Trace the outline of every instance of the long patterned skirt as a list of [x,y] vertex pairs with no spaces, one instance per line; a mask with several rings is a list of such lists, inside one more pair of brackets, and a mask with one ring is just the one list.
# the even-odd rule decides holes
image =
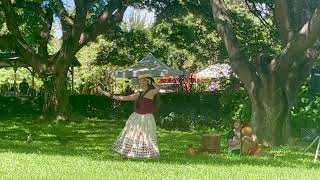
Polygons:
[[112,146],[112,150],[117,153],[123,156],[128,158],[145,159],[158,159],[160,156],[158,145],[157,146],[156,125],[155,120],[153,114],[139,114],[134,112],[129,117],[124,128]]

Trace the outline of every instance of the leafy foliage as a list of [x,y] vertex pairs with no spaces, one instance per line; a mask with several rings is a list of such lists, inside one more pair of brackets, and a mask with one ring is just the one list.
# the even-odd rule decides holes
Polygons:
[[258,21],[251,15],[247,13],[241,12],[231,12],[231,19],[237,36],[239,40],[241,45],[241,49],[242,53],[249,57],[253,57],[251,56],[262,52],[270,55],[274,54],[280,50],[280,45],[275,36],[275,32],[268,28],[263,25]]
[[320,97],[316,96],[313,96],[310,92],[310,85],[309,87],[307,82],[304,86],[302,86],[301,90],[294,107],[292,111],[291,112],[293,120],[293,126],[296,130],[299,128],[320,128]]
[[148,31],[140,30],[135,30],[128,32],[123,32],[119,31],[115,33],[113,37],[107,36],[101,37],[102,43],[99,48],[99,52],[97,56],[97,65],[107,64],[112,65],[122,66],[127,66],[132,64],[139,60],[146,54],[150,51],[150,34]]
[[[105,45],[101,46],[97,61],[99,65],[104,64],[113,64],[123,66],[130,65],[141,58],[146,52],[152,52],[155,56],[160,58],[169,65],[180,70],[183,64],[187,63],[195,68],[202,68],[209,64],[228,61],[228,57],[222,41],[215,29],[214,21],[211,12],[210,0],[203,0],[201,1],[159,1],[169,6],[159,11],[157,18],[157,22],[150,30],[138,28],[130,32],[117,32],[112,35],[101,37],[106,40]],[[262,51],[273,55],[278,49],[277,42],[272,31],[263,26],[248,10],[244,4],[240,2],[241,7],[233,5],[232,11],[230,11],[237,34],[243,46],[242,51],[246,53],[250,58],[252,54],[257,54]],[[131,21],[138,27],[144,22],[144,18],[139,18],[137,14],[131,17]],[[128,28],[124,25],[124,29]]]
[[41,36],[41,32],[40,34],[43,25],[42,24],[42,20],[37,12],[28,10],[29,9],[18,9],[16,14],[18,15],[17,18],[17,23],[20,24],[20,30],[22,33],[22,35],[27,42],[36,50],[37,50],[39,43],[40,45]]
[[[165,18],[156,24],[152,29],[154,46],[155,47],[154,52],[157,56],[161,57],[165,60],[170,61],[167,63],[173,66],[181,68],[181,64],[185,61],[190,64],[194,64],[198,66],[201,66],[208,63],[216,62],[221,57],[219,52],[219,48],[221,48],[220,39],[214,30],[214,27],[210,24],[206,24],[205,19],[201,16],[197,16],[197,14],[188,13],[184,16],[175,17],[175,16]],[[178,10],[177,14],[180,12]]]

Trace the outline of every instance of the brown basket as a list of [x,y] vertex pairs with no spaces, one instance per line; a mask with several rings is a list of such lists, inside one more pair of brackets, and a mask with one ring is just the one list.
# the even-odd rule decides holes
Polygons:
[[208,152],[211,153],[218,153],[220,152],[221,142],[221,136],[219,135],[206,134],[208,135],[203,135],[202,138],[202,146],[208,148]]

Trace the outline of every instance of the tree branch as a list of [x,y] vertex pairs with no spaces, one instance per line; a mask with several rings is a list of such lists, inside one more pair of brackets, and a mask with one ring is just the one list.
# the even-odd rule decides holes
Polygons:
[[276,0],[275,2],[274,17],[275,23],[279,31],[281,40],[282,41],[282,45],[285,46],[290,39],[292,38],[293,34],[294,33],[290,30],[289,15],[288,8],[288,4],[287,0]]
[[50,39],[50,34],[53,22],[53,12],[50,10],[46,10],[41,13],[42,27],[41,33],[40,35],[42,38],[39,43],[39,48],[38,53],[39,51],[40,56],[44,57],[42,58],[48,57],[48,47],[47,47],[49,39]]
[[72,27],[74,25],[74,21],[72,17],[69,14],[64,7],[63,2],[60,0],[55,0],[57,1],[51,0],[50,0],[51,6],[52,4],[53,9],[55,12],[60,18],[62,28],[63,38],[65,39],[69,38],[68,35],[71,35]]
[[320,6],[317,8],[316,8],[314,13],[310,20],[306,23],[304,25],[300,31],[299,32],[300,35],[298,40],[297,43],[302,45],[303,46],[303,50],[305,50],[311,47],[320,37]]
[[314,13],[308,22],[305,23],[303,27],[300,31],[298,35],[295,36],[292,40],[288,42],[287,46],[284,48],[280,54],[281,59],[284,59],[281,61],[279,61],[280,65],[280,71],[287,72],[289,72],[290,67],[294,64],[299,64],[304,61],[306,60],[305,55],[306,51],[313,46],[320,37],[320,7],[319,7],[315,9]]
[[128,6],[124,6],[118,1],[110,1],[98,18],[98,20],[85,29],[80,38],[80,43],[78,48],[82,47],[90,41],[96,38],[100,34],[111,30],[113,25],[117,23],[122,21],[124,13],[127,7]]
[[250,3],[253,5],[253,9],[251,5],[250,7],[249,0],[245,0],[245,4],[246,4],[250,12],[259,19],[262,24],[269,29],[273,31],[276,31],[274,27],[269,23],[266,20],[261,14],[260,11],[258,11],[256,7],[257,7],[255,2],[251,1]]
[[77,48],[79,44],[79,42],[80,36],[83,31],[85,27],[86,18],[87,14],[88,6],[91,3],[85,0],[76,0],[75,2],[76,12],[72,29],[70,35],[64,37],[64,40],[61,48],[57,54],[56,55],[57,58],[54,59],[56,59],[58,63],[64,64],[67,65],[63,67],[69,67],[72,63],[72,61],[73,57],[78,50]]
[[48,50],[47,46],[50,36],[53,20],[53,12],[51,8],[48,8],[43,6],[39,3],[35,2],[28,2],[21,0],[17,1],[11,1],[11,4],[13,7],[25,9],[26,10],[39,12],[41,16],[40,17],[42,21],[41,23],[42,29],[40,33],[42,33],[39,35],[43,38],[40,40],[39,41],[39,46],[38,51],[40,56],[45,57],[49,56],[48,55]]
[[40,67],[40,61],[37,61],[40,59],[35,53],[32,49],[23,38],[21,35],[20,31],[15,18],[15,13],[13,9],[13,7],[9,1],[5,0],[1,0],[2,6],[5,16],[7,27],[11,34],[11,35],[7,37],[11,40],[10,46],[15,46],[11,48],[16,51],[18,53],[23,56],[22,60],[27,64],[28,64],[34,67]]
[[72,32],[72,38],[76,46],[78,45],[80,36],[83,31],[85,27],[86,18],[88,7],[88,6],[90,3],[86,0],[77,0],[76,2],[75,0],[76,10],[75,21]]
[[[301,27],[310,17],[306,17],[306,16],[304,12],[306,9],[307,0],[291,0],[290,3],[288,11],[289,11],[289,15],[290,19],[289,18],[290,27],[294,33],[295,34],[297,34],[299,31]],[[310,10],[312,9],[307,9]]]
[[227,14],[224,1],[222,0],[211,0],[212,10],[213,13],[213,17],[217,25],[217,29],[219,33],[222,37],[224,41],[224,43],[228,53],[231,60],[231,65],[232,69],[239,77],[241,81],[245,84],[246,88],[250,91],[252,91],[253,82],[257,82],[257,77],[254,73],[253,69],[247,58],[245,58],[243,54],[241,54],[238,40],[235,35],[232,27],[231,22]]
[[31,54],[35,54],[25,41],[22,37],[20,32],[19,29],[18,25],[17,25],[15,17],[15,13],[9,1],[5,0],[1,0],[3,9],[5,14],[6,21],[7,27],[11,34],[15,37],[18,44],[19,44],[24,48]]

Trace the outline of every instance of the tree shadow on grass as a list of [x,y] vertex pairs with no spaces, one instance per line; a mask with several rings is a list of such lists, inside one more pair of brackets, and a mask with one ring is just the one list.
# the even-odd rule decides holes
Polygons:
[[[120,125],[125,122],[120,121],[93,119],[84,119],[80,122],[71,122],[59,125],[55,125],[54,123],[40,122],[38,118],[30,117],[25,118],[20,118],[0,119],[0,152],[32,153],[50,154],[74,156],[87,156],[94,157],[98,156],[98,158],[106,152],[107,144],[111,144],[114,139],[114,134],[118,133],[121,130]],[[32,136],[32,143],[28,144],[27,139],[30,133]]]
[[[75,122],[70,122],[60,125],[54,125],[51,123],[41,122],[35,117],[13,117],[9,118],[0,118],[0,152],[29,153],[72,156],[84,156],[95,160],[110,161],[120,161],[120,158],[110,150],[112,144],[117,137],[125,123],[125,119],[108,119],[86,118],[80,119]],[[187,144],[191,144],[200,145],[201,134],[198,132],[183,132],[159,130],[158,137],[161,154],[161,159],[157,162],[168,164],[198,164],[232,166],[246,165],[255,166],[290,167],[294,167],[319,168],[319,163],[311,163],[313,158],[311,152],[304,156],[302,153],[304,147],[300,146],[290,147],[284,147],[268,149],[267,151],[276,155],[276,157],[263,156],[259,157],[253,157],[234,155],[229,155],[225,152],[216,155],[212,154],[205,154],[191,155],[187,154]],[[32,143],[28,144],[26,140],[29,134],[32,134]],[[222,146],[225,150],[225,145],[223,142]],[[143,161],[153,163],[155,161]],[[129,160],[132,161],[140,161],[142,160]]]

